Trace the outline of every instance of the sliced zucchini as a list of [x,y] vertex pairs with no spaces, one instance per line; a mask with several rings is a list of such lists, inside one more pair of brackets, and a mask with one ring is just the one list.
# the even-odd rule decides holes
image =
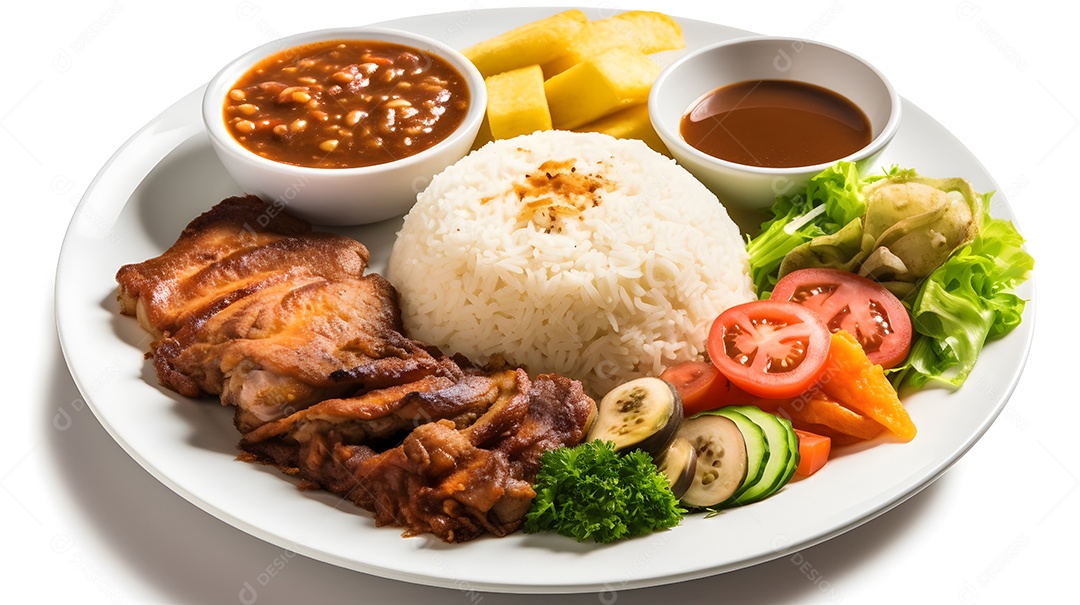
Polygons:
[[663,452],[673,440],[683,417],[681,399],[672,385],[658,378],[646,377],[629,381],[615,387],[600,400],[596,420],[588,434],[588,441],[597,439],[613,443],[616,450],[622,450],[634,447],[654,455]]
[[682,437],[676,437],[664,452],[655,461],[659,471],[667,476],[674,498],[679,499],[688,490],[695,477],[697,454],[692,444],[686,439]]
[[767,461],[770,456],[770,448],[762,428],[744,414],[731,407],[724,407],[707,413],[723,416],[732,420],[740,428],[746,444],[748,463],[747,475],[742,485],[724,505],[731,504],[744,493],[759,482],[764,473]]
[[677,436],[684,438],[692,444],[697,456],[694,480],[681,499],[686,506],[701,508],[713,507],[729,499],[740,487],[745,479],[747,471],[747,453],[745,440],[737,425],[729,418],[713,415],[695,416],[683,422]]
[[745,415],[764,432],[770,451],[761,478],[731,501],[729,505],[743,505],[762,500],[772,495],[784,486],[790,479],[798,462],[798,442],[790,423],[784,419],[753,406],[733,406],[728,410]]

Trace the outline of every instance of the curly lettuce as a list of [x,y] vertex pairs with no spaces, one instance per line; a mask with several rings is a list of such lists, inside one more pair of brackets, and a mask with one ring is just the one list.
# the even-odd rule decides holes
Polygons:
[[[1027,280],[1034,267],[1034,259],[1022,248],[1024,240],[1011,222],[984,214],[979,233],[971,243],[959,249],[922,283],[911,310],[915,336],[907,361],[893,372],[893,383],[898,386],[922,387],[930,383],[952,388],[961,386],[970,373],[985,343],[1004,336],[1020,324],[1026,301],[1016,294],[1015,287]],[[988,205],[990,194],[985,194],[984,205]]]
[[534,485],[536,496],[524,522],[524,533],[556,532],[583,542],[589,540],[606,543],[677,526],[686,511],[680,507],[670,488],[667,477],[659,471],[648,454],[636,450],[621,454],[615,451],[612,443],[596,440],[568,448],[560,448],[544,453]]
[[866,208],[865,199],[861,191],[867,181],[860,178],[856,165],[851,162],[840,162],[811,178],[805,189],[792,196],[779,196],[770,211],[774,217],[763,224],[761,233],[747,243],[751,276],[759,297],[766,298],[777,282],[780,265],[790,251],[817,237],[835,234],[846,225],[862,216]]

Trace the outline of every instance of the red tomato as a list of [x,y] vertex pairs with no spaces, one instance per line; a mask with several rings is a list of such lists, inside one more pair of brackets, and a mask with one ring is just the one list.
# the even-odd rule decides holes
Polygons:
[[822,319],[805,307],[790,302],[775,300],[758,300],[732,307],[720,314],[712,325],[706,346],[712,362],[734,384],[750,394],[767,398],[781,398],[797,396],[812,387],[823,372],[831,340],[830,332]]
[[810,309],[823,318],[832,333],[843,329],[856,337],[872,363],[888,368],[896,366],[906,358],[912,341],[912,324],[907,310],[898,298],[877,282],[850,272],[826,268],[809,268],[795,271],[781,278],[769,298],[795,302]]
[[685,417],[689,417],[701,412],[729,405],[740,405],[754,400],[754,398],[731,383],[713,364],[703,361],[686,361],[666,369],[659,377],[674,386],[681,397]]

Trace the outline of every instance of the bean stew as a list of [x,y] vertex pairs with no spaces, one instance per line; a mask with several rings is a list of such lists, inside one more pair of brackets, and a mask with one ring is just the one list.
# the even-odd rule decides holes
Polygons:
[[270,160],[294,165],[321,168],[347,168],[376,165],[414,155],[439,143],[462,123],[470,102],[466,79],[443,58],[418,49],[392,42],[365,40],[335,40],[299,46],[276,53],[254,66],[235,83],[225,99],[224,118],[230,132],[243,147]]

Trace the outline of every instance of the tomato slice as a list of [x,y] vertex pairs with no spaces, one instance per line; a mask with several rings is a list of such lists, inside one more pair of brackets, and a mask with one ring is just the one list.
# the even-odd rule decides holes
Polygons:
[[734,306],[720,314],[712,325],[706,346],[713,364],[738,387],[753,395],[768,398],[794,397],[804,392],[814,385],[823,371],[830,344],[830,332],[822,319],[805,307],[795,303],[777,300],[760,300]]
[[912,326],[908,312],[899,299],[879,283],[853,273],[831,268],[811,268],[794,271],[780,279],[769,299],[790,301],[803,305],[822,317],[832,333],[843,329],[855,336],[872,363],[888,368],[896,366],[906,358],[912,341]]
[[740,405],[756,400],[753,396],[746,393],[734,385],[711,363],[703,361],[686,361],[666,369],[659,377],[674,386],[682,401],[684,417],[689,417],[698,413],[730,405]]

